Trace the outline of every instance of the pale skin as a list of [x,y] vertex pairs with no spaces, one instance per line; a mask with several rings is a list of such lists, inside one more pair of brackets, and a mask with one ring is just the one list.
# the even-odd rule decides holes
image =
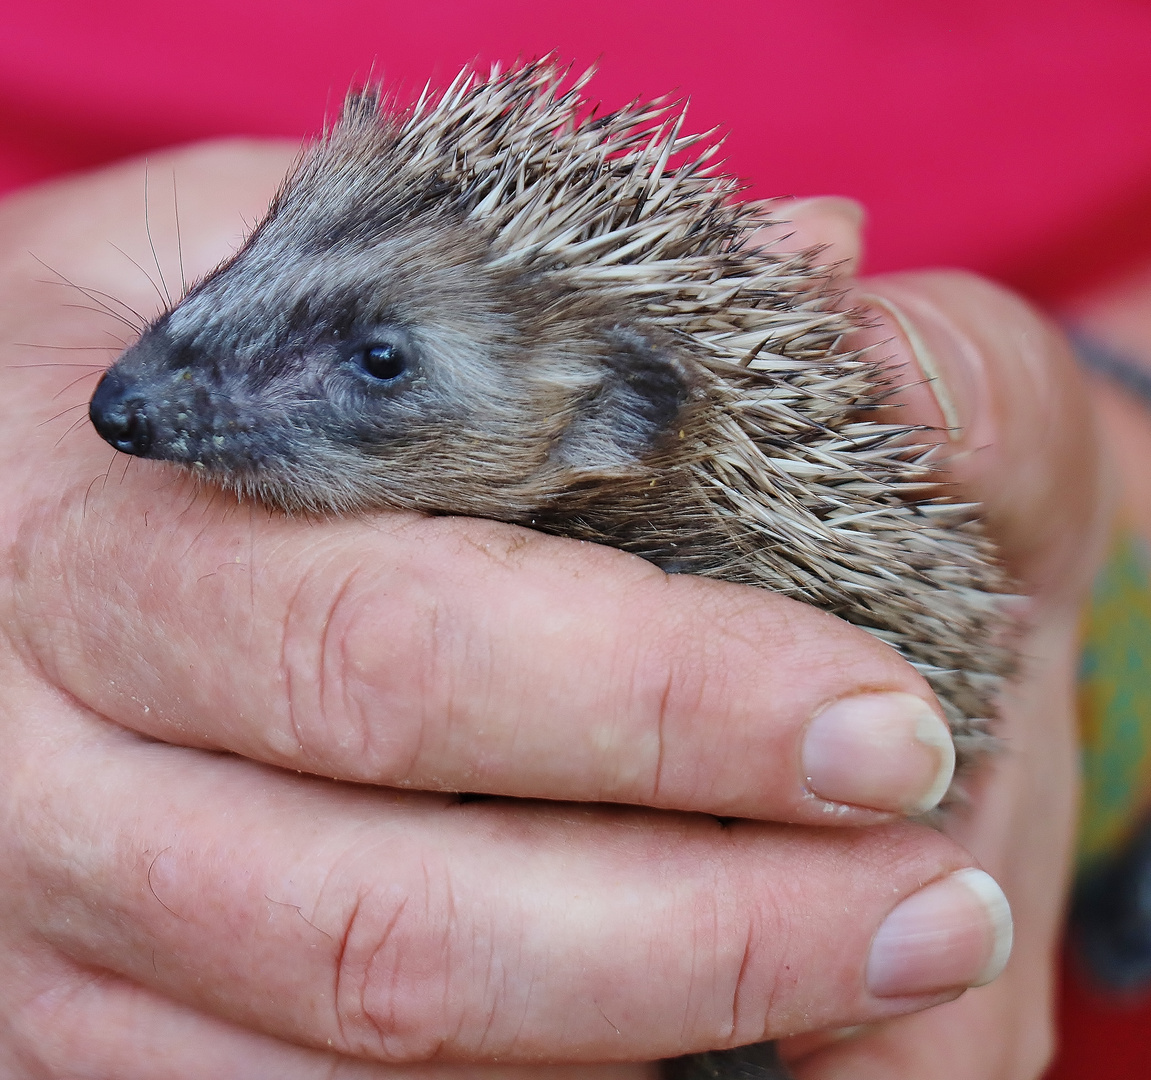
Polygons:
[[[346,521],[289,520],[196,488],[163,467],[114,455],[79,418],[95,380],[67,364],[105,365],[132,332],[98,308],[105,293],[148,315],[160,305],[151,285],[119,248],[149,266],[139,161],[20,195],[0,207],[0,485],[4,817],[0,835],[0,1073],[13,1076],[149,1078],[654,1077],[651,1058],[782,1035],[800,1080],[1033,1078],[1049,1056],[1052,966],[1068,872],[1074,801],[1073,684],[1077,609],[1107,528],[1106,486],[1080,382],[1063,341],[1037,313],[990,285],[962,275],[905,275],[858,286],[900,308],[876,305],[875,340],[913,373],[908,325],[929,340],[963,427],[949,454],[962,497],[982,499],[1011,569],[1030,594],[1023,664],[1003,709],[1004,752],[970,784],[971,802],[941,833],[900,819],[908,778],[884,772],[851,807],[814,796],[801,765],[806,726],[828,704],[860,694],[900,693],[934,704],[925,683],[884,644],[805,605],[744,587],[664,575],[634,557],[491,523],[393,513]],[[211,269],[259,214],[295,151],[280,144],[223,143],[151,158],[152,228],[169,282],[179,278],[167,191],[176,170],[185,274]],[[976,865],[999,881],[1015,912],[1015,951],[997,982],[962,993],[988,961],[992,933],[976,919],[961,920],[950,953],[907,993],[872,993],[865,972],[876,931],[901,900]],[[849,284],[861,243],[850,207],[821,201],[792,206],[789,246],[824,245]],[[900,417],[941,424],[938,400],[919,384]],[[60,283],[31,256],[93,292],[90,300]],[[463,803],[447,790],[503,796]]]

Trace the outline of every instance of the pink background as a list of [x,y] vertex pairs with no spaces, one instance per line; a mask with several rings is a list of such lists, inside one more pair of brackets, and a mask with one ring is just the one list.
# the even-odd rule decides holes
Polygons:
[[430,77],[442,83],[466,62],[539,55],[553,48],[577,64],[601,63],[593,91],[609,105],[674,89],[690,94],[693,123],[729,130],[728,161],[758,195],[840,193],[860,198],[871,209],[870,270],[934,264],[965,265],[1049,300],[1151,252],[1151,5],[1135,0],[813,0],[749,3],[634,0],[630,2],[530,3],[519,0],[375,2],[368,0],[198,0],[196,4],[135,0],[9,0],[0,16],[0,189],[158,146],[223,133],[278,133],[298,137],[316,131],[351,82],[370,74],[413,88]]

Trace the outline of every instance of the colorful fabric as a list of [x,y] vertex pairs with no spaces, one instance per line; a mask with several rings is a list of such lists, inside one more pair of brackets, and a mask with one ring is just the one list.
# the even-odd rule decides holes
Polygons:
[[1080,870],[1091,870],[1123,844],[1147,809],[1151,794],[1151,559],[1146,544],[1128,526],[1118,528],[1107,561],[1098,574],[1084,615],[1079,677],[1079,704],[1083,793],[1078,850]]

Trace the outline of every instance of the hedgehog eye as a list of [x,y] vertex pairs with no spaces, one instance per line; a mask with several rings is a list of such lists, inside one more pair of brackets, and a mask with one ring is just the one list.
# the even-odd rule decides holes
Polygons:
[[354,355],[353,362],[373,379],[383,382],[390,382],[404,374],[408,366],[404,350],[396,343],[381,342],[367,344]]

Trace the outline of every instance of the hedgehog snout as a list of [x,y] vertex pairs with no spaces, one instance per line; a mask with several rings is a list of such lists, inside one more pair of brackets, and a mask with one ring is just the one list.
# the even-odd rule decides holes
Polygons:
[[123,378],[114,368],[104,374],[90,402],[89,416],[98,433],[117,450],[138,456],[144,456],[152,445],[154,424],[149,416],[148,404],[136,384]]

